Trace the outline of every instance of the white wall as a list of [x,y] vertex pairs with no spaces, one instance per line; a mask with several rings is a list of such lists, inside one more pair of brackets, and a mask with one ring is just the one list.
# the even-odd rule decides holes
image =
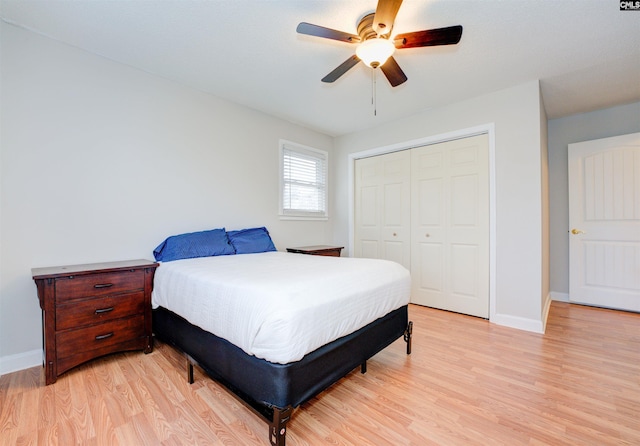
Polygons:
[[495,123],[497,241],[496,242],[497,270],[495,314],[490,317],[494,322],[535,331],[543,331],[542,310],[542,274],[543,260],[542,201],[541,148],[543,144],[542,136],[544,132],[538,81],[529,83],[415,115],[402,120],[357,133],[336,138],[334,146],[334,242],[348,246],[348,154],[488,124]]
[[152,249],[168,235],[226,226],[230,229],[266,224],[279,250],[290,246],[328,243],[331,229],[329,222],[282,221],[278,219],[278,139],[282,138],[332,152],[332,138],[113,62],[0,22],[2,46],[0,56],[2,95],[0,153],[0,373],[41,363],[41,316],[30,268],[35,267],[141,258],[152,259]]
[[550,231],[551,249],[550,255],[551,265],[550,288],[556,299],[568,299],[569,285],[569,234],[568,161],[568,144],[626,134],[640,132],[640,102],[634,103],[567,117],[550,120],[548,126],[549,152],[550,198]]

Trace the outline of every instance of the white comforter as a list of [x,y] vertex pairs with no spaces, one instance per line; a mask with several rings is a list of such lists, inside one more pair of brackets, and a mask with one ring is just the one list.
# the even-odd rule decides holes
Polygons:
[[267,252],[180,260],[162,263],[156,271],[152,296],[153,308],[161,306],[176,313],[201,328],[229,341],[247,353],[271,362],[284,364],[302,359],[304,355],[327,343],[353,332],[382,316],[408,303],[410,295],[410,276],[406,268],[394,262],[382,260],[316,256],[278,252]]

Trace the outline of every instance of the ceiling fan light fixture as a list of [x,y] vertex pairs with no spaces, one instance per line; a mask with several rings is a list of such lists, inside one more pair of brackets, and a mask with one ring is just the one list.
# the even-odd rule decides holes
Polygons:
[[360,60],[362,60],[368,67],[376,68],[384,64],[387,60],[395,52],[395,47],[393,43],[387,39],[383,38],[370,38],[359,45],[356,49],[356,54]]

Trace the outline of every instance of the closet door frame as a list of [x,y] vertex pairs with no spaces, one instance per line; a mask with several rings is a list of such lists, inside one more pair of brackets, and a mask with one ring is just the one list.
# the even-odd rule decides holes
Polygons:
[[478,126],[412,140],[352,153],[348,155],[349,238],[349,255],[353,256],[354,248],[354,231],[355,217],[354,213],[355,199],[355,190],[354,186],[355,174],[355,160],[368,157],[385,154],[421,146],[470,137],[487,133],[489,141],[489,272],[489,321],[494,320],[496,315],[496,200],[495,141],[495,127],[494,122]]

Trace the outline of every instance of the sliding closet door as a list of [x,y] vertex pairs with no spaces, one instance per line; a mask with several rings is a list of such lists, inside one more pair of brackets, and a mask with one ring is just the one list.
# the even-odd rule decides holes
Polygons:
[[355,160],[355,204],[354,257],[378,258],[396,261],[409,269],[410,264],[410,151],[402,151],[384,155]]
[[411,251],[412,303],[488,318],[489,312],[489,202],[488,135],[479,136],[411,149],[411,206],[412,246]]

